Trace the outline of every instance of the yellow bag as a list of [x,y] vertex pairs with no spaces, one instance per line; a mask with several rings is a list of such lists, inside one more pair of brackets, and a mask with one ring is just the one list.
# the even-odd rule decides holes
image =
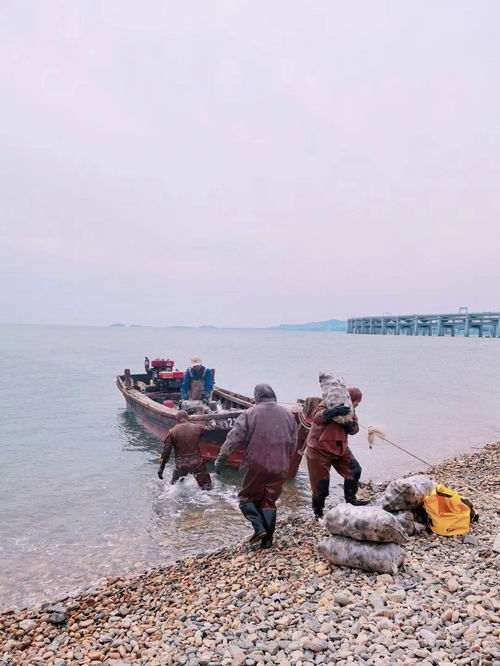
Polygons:
[[[455,491],[454,491],[439,483],[435,491],[424,498],[424,508],[428,515],[428,526],[436,534],[447,536],[465,534],[469,532],[471,522],[475,515],[470,501],[463,498]],[[463,501],[466,500],[468,504]]]

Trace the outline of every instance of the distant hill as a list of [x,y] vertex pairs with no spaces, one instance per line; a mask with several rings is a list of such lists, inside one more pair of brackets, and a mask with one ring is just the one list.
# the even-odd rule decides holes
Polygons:
[[315,322],[310,322],[302,324],[282,324],[278,326],[272,327],[272,329],[285,330],[310,331],[346,331],[347,327],[347,322],[343,320],[332,319],[330,320]]
[[125,324],[121,323],[116,323],[109,325],[109,327],[125,327]]

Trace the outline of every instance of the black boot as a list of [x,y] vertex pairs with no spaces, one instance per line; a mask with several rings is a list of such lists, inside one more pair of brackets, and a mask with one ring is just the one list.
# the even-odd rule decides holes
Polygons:
[[313,496],[312,499],[312,506],[314,513],[316,519],[318,520],[323,517],[323,514],[325,502],[326,497],[322,496],[317,497]]
[[344,482],[344,494],[346,503],[357,506],[363,506],[369,504],[369,502],[365,500],[357,500],[356,496],[358,488],[358,480],[350,480],[346,479]]
[[270,509],[265,509],[261,511],[267,530],[266,536],[263,537],[261,543],[261,548],[270,548],[273,543],[273,537],[275,529],[276,519],[277,514],[276,510]]
[[262,516],[253,502],[247,502],[240,505],[240,509],[245,518],[251,522],[254,529],[254,534],[249,539],[249,543],[254,543],[266,536],[267,532]]

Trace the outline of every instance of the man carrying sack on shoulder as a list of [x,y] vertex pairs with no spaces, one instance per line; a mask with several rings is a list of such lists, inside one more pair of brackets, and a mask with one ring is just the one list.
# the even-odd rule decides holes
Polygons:
[[[348,435],[353,435],[359,432],[358,419],[354,413],[352,420],[346,423],[337,423],[333,419],[340,416],[344,416],[350,412],[349,408],[343,405],[328,410],[322,400],[312,413],[312,423],[306,443],[306,457],[312,493],[312,508],[317,519],[322,517],[326,499],[329,494],[330,474],[330,468],[333,467],[344,479],[344,494],[346,502],[355,505],[364,505],[369,502],[356,499],[361,473],[361,467],[348,446]],[[361,389],[355,388],[348,388],[354,409],[360,404],[362,397]]]

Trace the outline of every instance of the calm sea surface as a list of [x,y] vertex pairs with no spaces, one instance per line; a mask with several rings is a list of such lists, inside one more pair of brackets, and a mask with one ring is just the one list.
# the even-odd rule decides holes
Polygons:
[[[162,442],[146,432],[125,409],[124,401],[114,384],[115,376],[126,367],[142,372],[144,356],[170,356],[182,370],[193,353],[201,354],[208,365],[216,368],[216,384],[250,395],[256,382],[270,382],[282,403],[318,393],[317,375],[320,370],[339,371],[350,385],[359,385],[365,394],[357,415],[363,424],[386,424],[388,437],[433,462],[461,453],[500,437],[500,339],[351,336],[341,333],[131,328],[0,326],[0,380],[3,384],[0,440],[0,608],[34,603],[91,584],[106,575],[135,571],[239,540],[249,531],[236,506],[237,471],[226,471],[211,493],[200,491],[192,481],[171,489],[168,470],[163,483],[155,477]],[[420,467],[417,462],[382,442],[369,451],[365,431],[352,439],[352,447],[362,464],[364,478],[380,481]],[[302,471],[296,480],[288,482],[282,497],[281,511],[305,510],[309,502],[308,482]],[[332,502],[340,491],[340,479],[334,476]]]

